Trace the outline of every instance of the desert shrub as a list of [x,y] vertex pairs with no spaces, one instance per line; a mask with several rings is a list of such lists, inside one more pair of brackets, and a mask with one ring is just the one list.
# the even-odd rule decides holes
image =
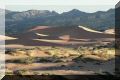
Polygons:
[[14,49],[6,49],[5,52],[5,54],[10,54],[15,53],[16,50]]
[[6,62],[18,63],[29,64],[36,62],[36,60],[32,57],[29,57],[20,59],[10,60],[6,60]]
[[35,59],[31,57],[27,58],[20,59],[12,60],[6,60],[6,62],[18,63],[29,64],[36,62],[35,61]]
[[39,61],[37,62],[51,62],[52,60],[48,58],[39,58]]
[[17,75],[30,75],[31,74],[29,70],[23,69],[22,70],[18,70],[14,71],[14,74]]
[[50,73],[44,72],[45,73],[41,73],[41,75],[50,75]]
[[14,74],[13,71],[9,71],[5,72],[5,75],[13,75]]
[[27,57],[29,58],[22,59],[21,58],[20,63],[31,64],[37,61],[32,57]]

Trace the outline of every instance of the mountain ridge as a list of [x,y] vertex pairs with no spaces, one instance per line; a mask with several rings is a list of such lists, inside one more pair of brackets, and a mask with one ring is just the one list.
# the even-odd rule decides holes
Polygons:
[[58,27],[62,26],[66,26],[66,27],[78,25],[86,26],[90,28],[92,28],[98,30],[105,30],[115,26],[114,17],[115,16],[114,9],[110,9],[106,11],[98,11],[93,13],[89,13],[81,11],[77,9],[74,9],[67,12],[64,12],[60,14],[54,11],[44,10],[31,10],[20,12],[16,12],[12,11],[6,14],[6,22],[5,20],[6,26],[6,34],[14,34],[23,32],[35,26],[58,26]]

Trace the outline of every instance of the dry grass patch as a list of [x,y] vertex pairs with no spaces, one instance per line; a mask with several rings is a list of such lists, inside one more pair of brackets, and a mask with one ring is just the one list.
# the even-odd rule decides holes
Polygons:
[[[93,49],[89,49],[89,48],[79,48],[79,51],[81,53],[82,56],[76,58],[81,58],[79,60],[81,60],[81,59],[86,59],[86,60],[89,60],[92,61],[90,59],[92,59],[92,60],[97,60],[97,61],[106,61],[115,58],[115,49],[112,48],[93,48]],[[78,60],[78,59],[77,60]]]
[[32,71],[24,69],[22,70],[18,70],[14,71],[14,74],[17,75],[34,75]]
[[54,48],[48,49],[46,52],[50,55],[59,57],[63,57],[76,56],[80,55],[78,51],[74,50],[71,48],[64,48],[60,47],[56,47]]

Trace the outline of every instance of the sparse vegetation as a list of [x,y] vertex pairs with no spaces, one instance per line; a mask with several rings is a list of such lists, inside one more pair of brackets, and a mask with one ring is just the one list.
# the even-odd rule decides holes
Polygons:
[[[42,63],[60,63],[60,62],[64,63],[71,62],[75,62],[79,63],[79,61],[83,61],[82,62],[87,64],[87,62],[93,62],[95,66],[96,65],[101,65],[101,63],[108,61],[109,61],[115,58],[115,48],[113,47],[109,47],[105,45],[101,45],[99,46],[94,45],[92,46],[81,46],[73,48],[64,47],[60,47],[52,46],[54,47],[46,46],[42,46],[29,49],[18,49],[10,50],[6,51],[6,54],[9,54],[13,56],[25,55],[28,57],[24,58],[16,59],[6,60],[7,63],[18,63],[25,64]],[[29,74],[29,71],[23,70],[19,70],[17,71],[13,73],[15,74],[21,74],[19,75]],[[42,57],[40,57],[36,55],[41,53],[38,52],[42,52],[48,56]],[[12,72],[7,72],[5,73],[9,75],[13,74]],[[33,73],[33,70],[32,73],[30,71],[30,74],[35,74],[36,75],[40,73]],[[43,75],[50,75],[46,73],[44,74],[43,72]],[[107,74],[109,74],[108,72]]]
[[[29,56],[29,57],[25,59],[17,60],[15,62],[27,63],[31,63],[35,61],[34,57],[36,52],[38,54],[40,53],[38,52],[39,50],[44,52],[49,55],[52,56],[52,57],[58,59],[55,57],[62,58],[75,56],[78,57],[82,55],[82,57],[93,58],[95,59],[96,56],[96,59],[104,60],[108,60],[114,58],[115,56],[115,50],[114,48],[100,47],[101,46],[93,47],[95,46],[85,47],[81,46],[77,48],[70,48],[54,47],[48,47],[42,46],[44,47],[37,47],[37,49],[35,48],[23,50],[22,49],[18,49],[14,50],[6,51],[6,54],[11,54],[16,56],[19,55],[25,55]],[[39,58],[39,60],[37,57],[37,60],[49,62],[50,61],[51,63],[50,59],[43,58]]]
[[14,74],[17,75],[31,75],[33,74],[29,71],[31,70],[27,70],[23,69],[24,70],[18,70],[14,71]]
[[14,74],[12,70],[7,70],[7,72],[5,72],[5,75],[13,75]]
[[18,59],[10,60],[6,60],[6,62],[17,63],[27,64],[31,64],[35,62],[36,62],[35,58],[31,57],[27,57],[27,58]]

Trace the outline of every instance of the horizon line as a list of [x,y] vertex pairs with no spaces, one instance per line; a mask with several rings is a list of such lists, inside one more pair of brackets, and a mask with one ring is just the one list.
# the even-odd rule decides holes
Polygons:
[[[2,10],[6,10],[16,12],[24,12],[32,10],[42,11],[46,11],[44,10],[48,11],[53,12],[53,11],[59,13],[60,14],[66,12],[68,12],[74,10],[78,10],[82,12],[88,13],[92,13],[99,12],[99,11],[104,12],[108,11],[112,9],[116,9],[114,8],[110,8],[106,10],[99,10],[91,12],[84,11],[76,8],[72,9],[71,9],[67,11],[61,12],[59,12],[55,10],[43,9],[45,10],[37,9],[33,9],[21,10],[23,11],[19,10],[15,10],[5,9]],[[0,9],[2,9],[1,7]]]

